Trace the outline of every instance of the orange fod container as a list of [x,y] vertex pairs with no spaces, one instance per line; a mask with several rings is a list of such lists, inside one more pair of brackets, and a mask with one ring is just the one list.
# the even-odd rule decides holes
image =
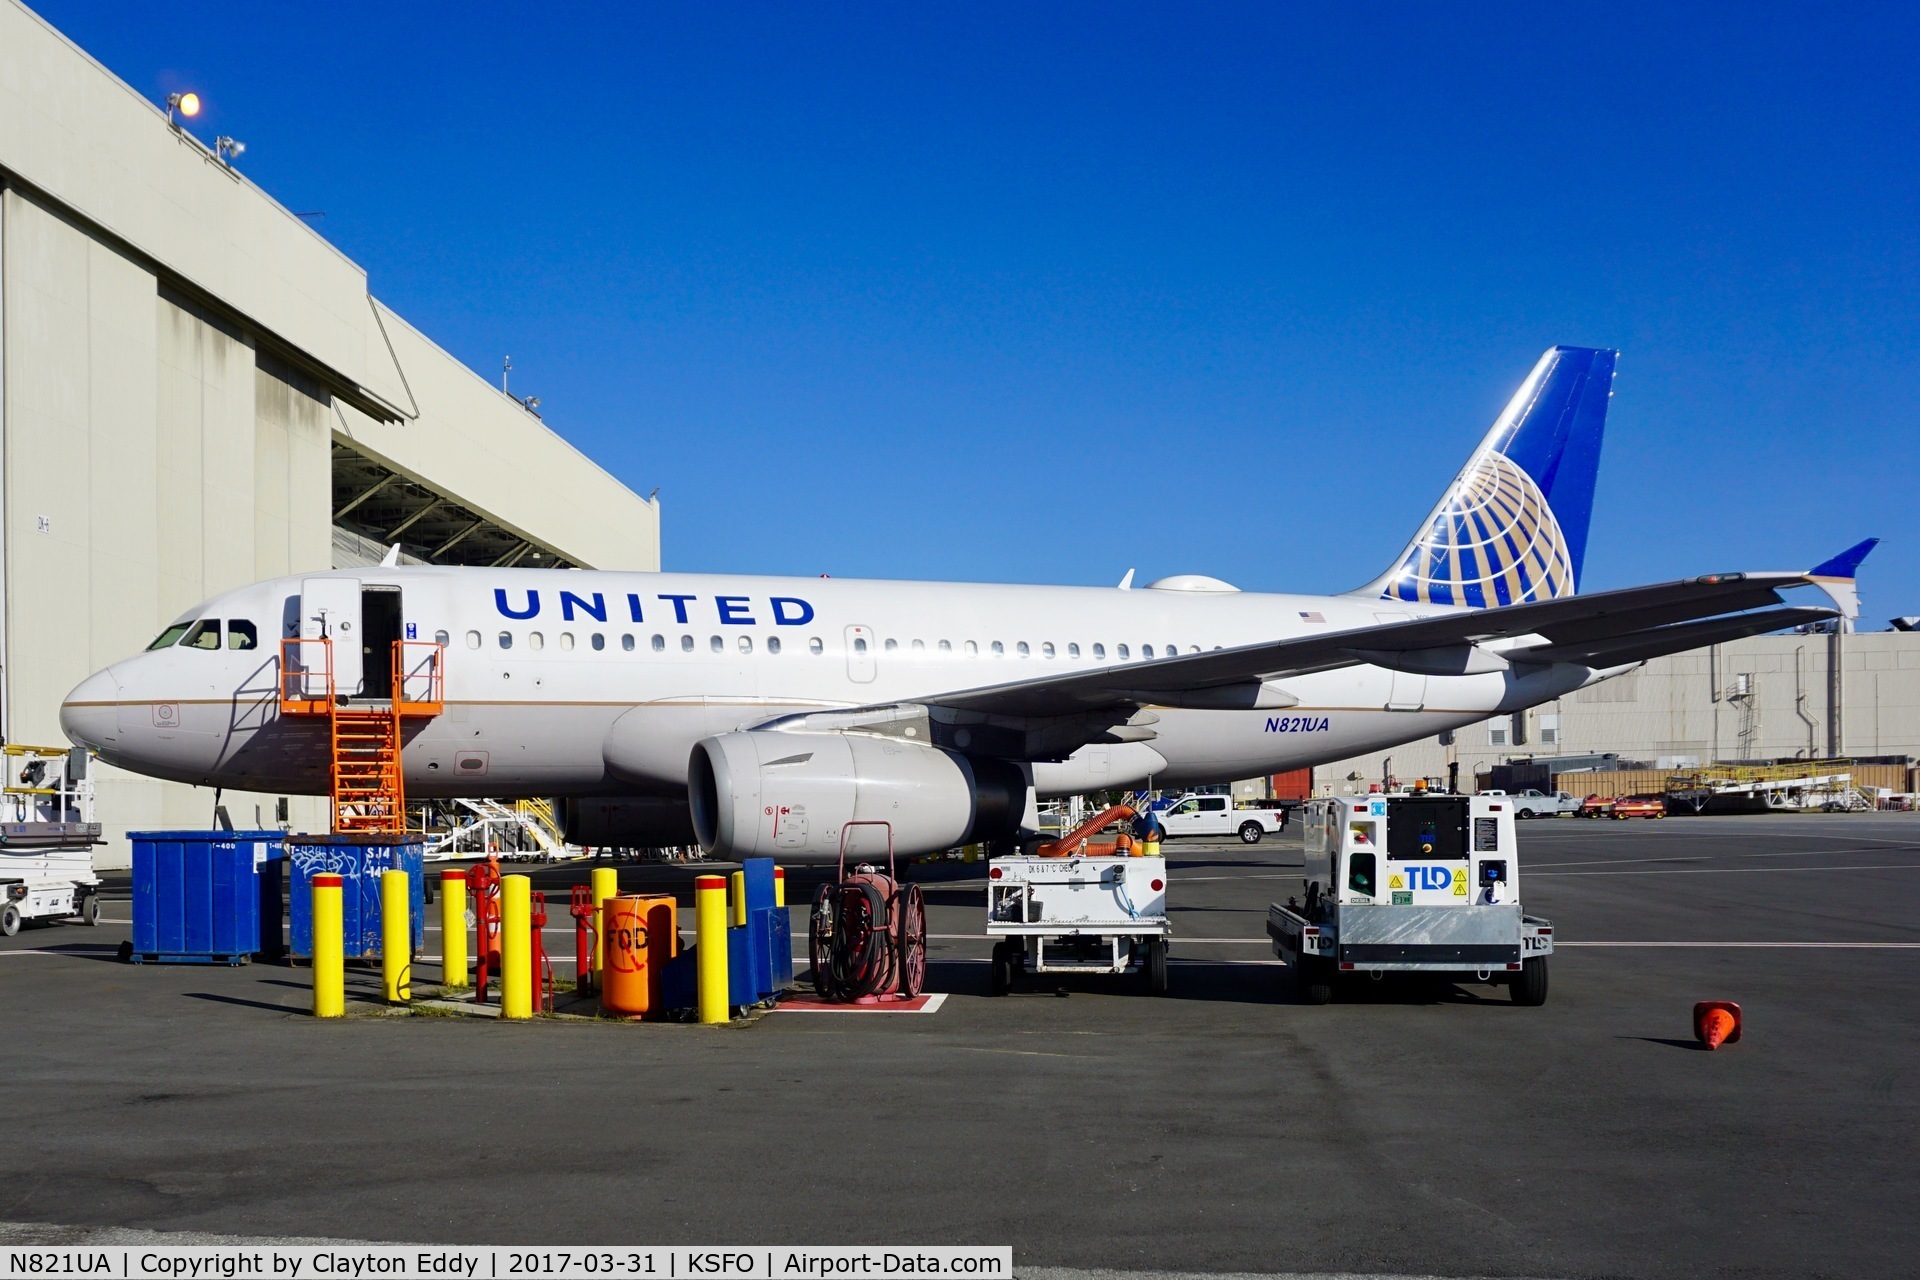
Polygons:
[[605,899],[602,912],[602,936],[605,941],[605,959],[602,975],[601,1007],[604,1012],[622,1016],[637,1016],[661,1013],[659,995],[664,964],[678,952],[677,907],[674,897],[626,895]]

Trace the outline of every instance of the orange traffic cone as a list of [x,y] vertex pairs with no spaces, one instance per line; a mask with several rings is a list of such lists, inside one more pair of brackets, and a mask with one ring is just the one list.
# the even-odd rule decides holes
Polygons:
[[1742,1014],[1739,1004],[1728,1001],[1701,1001],[1694,1006],[1693,1021],[1695,1037],[1707,1050],[1714,1050],[1724,1043],[1729,1044],[1740,1041],[1742,1029]]

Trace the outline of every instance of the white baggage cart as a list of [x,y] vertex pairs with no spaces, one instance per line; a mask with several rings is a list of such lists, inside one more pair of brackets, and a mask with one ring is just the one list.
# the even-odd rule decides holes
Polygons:
[[994,937],[992,987],[995,995],[1006,994],[1022,972],[1138,974],[1153,995],[1167,990],[1167,952],[1171,929],[1166,914],[1167,862],[1161,856],[1020,856],[991,859],[988,866],[988,934]]

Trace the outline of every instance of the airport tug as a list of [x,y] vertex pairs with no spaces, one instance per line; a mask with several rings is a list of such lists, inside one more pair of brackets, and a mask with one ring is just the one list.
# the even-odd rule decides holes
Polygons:
[[1319,799],[1305,806],[1303,826],[1305,900],[1269,905],[1268,931],[1275,952],[1290,968],[1300,1000],[1310,1004],[1327,1003],[1340,976],[1359,973],[1418,972],[1445,974],[1455,980],[1507,985],[1514,1003],[1535,1006],[1545,1003],[1553,932],[1551,923],[1525,914],[1521,905],[1513,804],[1507,798],[1417,793]]
[[1167,951],[1171,931],[1166,912],[1167,869],[1157,842],[1137,841],[1125,832],[1106,842],[1093,839],[1107,827],[1135,817],[1132,807],[1117,804],[1056,841],[1041,844],[1031,853],[990,859],[988,866],[987,933],[994,938],[991,974],[993,995],[1006,995],[1023,972],[1060,973],[1138,974],[1152,995],[1167,992]]

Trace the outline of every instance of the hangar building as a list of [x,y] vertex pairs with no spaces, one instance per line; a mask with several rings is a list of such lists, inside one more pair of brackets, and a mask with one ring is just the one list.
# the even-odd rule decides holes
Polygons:
[[[261,578],[375,562],[396,542],[410,561],[658,570],[660,513],[555,434],[528,408],[468,369],[368,293],[367,273],[156,104],[132,89],[16,0],[0,0],[0,654],[0,732],[8,743],[63,745],[57,714],[63,695],[89,673],[144,647],[166,623],[208,596]],[[109,838],[100,865],[124,865],[128,828],[209,826],[212,794],[97,767],[98,808]],[[272,822],[277,797],[227,794],[235,823]],[[324,800],[293,797],[290,817],[296,829],[324,829]]]

